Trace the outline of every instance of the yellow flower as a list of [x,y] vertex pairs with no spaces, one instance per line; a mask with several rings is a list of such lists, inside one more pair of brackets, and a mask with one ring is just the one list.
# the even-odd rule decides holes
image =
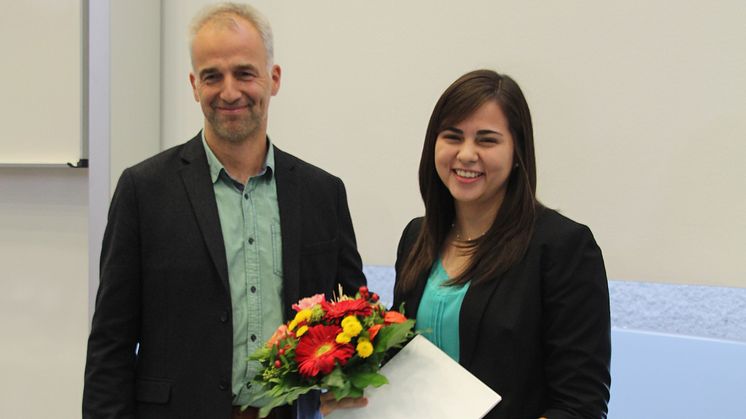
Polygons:
[[349,335],[343,332],[337,335],[335,341],[340,344],[344,344],[349,343],[352,337],[352,336]]
[[294,319],[289,323],[288,328],[290,331],[294,330],[296,326],[300,323],[304,321],[308,321],[310,318],[312,314],[312,310],[310,309],[303,309],[297,313]]
[[296,314],[295,319],[297,322],[306,321],[311,317],[312,311],[309,307],[300,311]]
[[373,347],[371,343],[366,339],[361,338],[358,342],[356,349],[358,355],[362,358],[366,358],[370,356],[373,352]]
[[359,335],[362,330],[362,326],[355,315],[349,315],[342,320],[341,325],[345,334],[349,335],[353,337]]
[[307,325],[303,325],[296,331],[296,335],[297,337],[301,337],[308,329],[308,327]]

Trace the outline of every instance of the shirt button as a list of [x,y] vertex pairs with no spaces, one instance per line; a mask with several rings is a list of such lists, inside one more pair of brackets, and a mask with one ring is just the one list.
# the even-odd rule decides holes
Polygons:
[[250,245],[254,243],[254,238],[250,237],[248,240],[248,242]]
[[220,390],[223,391],[227,390],[228,387],[226,383],[225,382],[221,382],[218,387],[219,387]]
[[227,311],[223,311],[225,312],[221,313],[220,320],[222,323],[226,323],[228,320],[228,313]]
[[250,338],[252,342],[256,341],[257,338],[256,335],[252,334],[250,337]]
[[244,194],[244,198],[248,200],[249,199],[249,195],[248,194]]
[[252,286],[250,290],[251,290],[252,293],[255,293],[256,291],[256,287],[254,286]]
[[251,383],[249,382],[246,383],[246,387],[247,389],[251,388]]

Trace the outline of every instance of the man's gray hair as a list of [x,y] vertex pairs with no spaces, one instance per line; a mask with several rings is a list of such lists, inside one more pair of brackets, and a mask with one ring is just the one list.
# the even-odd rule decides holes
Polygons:
[[189,32],[190,55],[192,51],[192,45],[197,32],[207,24],[215,22],[231,26],[236,24],[235,17],[243,19],[252,24],[257,30],[262,38],[267,58],[268,67],[271,67],[273,63],[273,36],[270,24],[266,17],[253,7],[247,4],[228,2],[207,5],[194,17],[190,25]]

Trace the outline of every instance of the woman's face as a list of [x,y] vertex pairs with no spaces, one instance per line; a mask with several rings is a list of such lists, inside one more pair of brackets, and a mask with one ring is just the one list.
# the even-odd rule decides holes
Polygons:
[[513,168],[514,141],[509,128],[508,121],[499,105],[494,101],[488,101],[482,105],[472,114],[454,126],[447,127],[437,135],[435,147],[435,168],[441,180],[453,196],[457,210],[497,211],[501,204],[505,195],[508,179]]

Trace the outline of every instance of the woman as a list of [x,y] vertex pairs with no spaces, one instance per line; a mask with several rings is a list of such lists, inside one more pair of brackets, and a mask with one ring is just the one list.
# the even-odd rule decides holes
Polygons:
[[509,77],[485,69],[467,73],[448,87],[435,106],[428,125],[419,168],[420,189],[425,206],[425,217],[412,220],[405,228],[398,247],[394,307],[404,302],[407,316],[416,317],[418,330],[501,396],[502,400],[485,418],[510,418],[605,418],[609,396],[610,329],[608,289],[602,255],[589,229],[541,205],[536,198],[536,171],[530,111],[519,86]]

